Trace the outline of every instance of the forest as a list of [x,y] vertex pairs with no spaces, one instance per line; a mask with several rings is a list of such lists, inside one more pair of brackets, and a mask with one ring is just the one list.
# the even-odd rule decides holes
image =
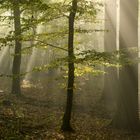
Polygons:
[[140,54],[139,50],[140,36],[140,14],[139,10],[140,4],[139,0],[0,0],[0,140],[140,140],[140,84],[139,80],[140,76],[139,58]]

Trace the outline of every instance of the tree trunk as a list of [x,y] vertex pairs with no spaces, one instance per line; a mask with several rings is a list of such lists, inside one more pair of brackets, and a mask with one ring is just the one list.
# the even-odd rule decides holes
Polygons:
[[[119,76],[120,90],[118,94],[118,108],[116,113],[112,122],[113,126],[117,128],[123,128],[132,130],[136,130],[139,128],[138,109],[138,64],[135,64],[131,65],[126,65],[121,68],[119,73],[121,74]],[[128,49],[130,49],[133,47],[138,47],[138,0],[121,0],[120,3],[120,49],[127,49],[128,51],[126,54],[127,58],[128,56],[131,61],[132,59],[133,61],[134,57],[138,56],[137,51],[135,54],[129,51]]]
[[[113,52],[117,50],[117,36],[116,38],[117,30],[116,26],[117,22],[117,0],[106,0],[105,3],[105,30],[106,30],[104,38],[104,51],[107,52]],[[103,92],[102,99],[105,103],[105,107],[107,107],[107,109],[114,107],[115,103],[116,95],[117,81],[118,80],[117,73],[117,68],[106,68],[105,66],[105,71],[106,73],[104,77],[104,87]]]
[[20,73],[21,57],[21,38],[20,40],[21,34],[21,30],[20,15],[19,1],[18,0],[14,0],[13,3],[14,20],[15,36],[15,53],[13,63],[12,74],[13,72],[12,87],[12,93],[18,95],[22,94],[21,93],[20,82]]
[[71,118],[72,106],[73,98],[74,82],[74,57],[75,59],[74,52],[74,44],[73,46],[74,38],[74,25],[75,17],[77,9],[77,0],[73,0],[72,3],[72,8],[70,12],[69,19],[69,28],[68,45],[68,80],[67,93],[67,97],[66,108],[65,113],[63,119],[63,123],[61,129],[64,131],[71,131],[73,130],[70,123]]

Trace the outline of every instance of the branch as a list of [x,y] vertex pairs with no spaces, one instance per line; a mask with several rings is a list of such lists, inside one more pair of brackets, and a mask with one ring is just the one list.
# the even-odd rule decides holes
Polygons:
[[58,46],[56,46],[52,44],[44,42],[40,40],[34,40],[44,44],[45,45],[46,45],[59,49],[66,51],[69,51],[66,49],[62,48]]
[[[42,43],[42,44],[50,46],[54,48],[60,49],[67,52],[68,50],[55,45],[49,43],[43,42],[45,41],[37,40],[35,38],[34,42],[35,41]],[[28,49],[35,47],[33,46],[35,45],[28,47],[27,47],[23,49],[22,50],[22,51]],[[28,41],[27,39],[26,41]]]

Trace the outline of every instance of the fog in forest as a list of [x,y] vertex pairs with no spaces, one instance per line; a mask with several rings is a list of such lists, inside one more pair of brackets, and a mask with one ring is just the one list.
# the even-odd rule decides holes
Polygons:
[[135,140],[140,140],[140,81],[139,48],[140,40],[140,5],[138,0],[57,0],[35,0],[31,1],[7,0],[0,1],[0,80],[0,139],[3,140],[17,139],[34,140],[124,140],[130,139]]

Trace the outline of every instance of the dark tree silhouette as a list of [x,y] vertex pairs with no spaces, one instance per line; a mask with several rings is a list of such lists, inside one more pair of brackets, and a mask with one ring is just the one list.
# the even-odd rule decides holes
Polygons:
[[65,113],[63,119],[63,123],[61,129],[64,131],[71,131],[73,130],[70,123],[71,118],[72,106],[73,98],[74,82],[74,57],[75,59],[74,52],[74,27],[75,17],[77,9],[77,0],[73,0],[72,3],[72,5],[69,17],[69,27],[68,44],[68,80],[67,93],[67,97],[66,108]]
[[10,91],[14,94],[19,95],[21,94],[20,81],[20,73],[21,57],[21,45],[22,47],[20,38],[21,36],[21,28],[20,17],[20,13],[19,0],[13,0],[13,6],[14,20],[15,36],[15,53],[13,63],[12,73],[13,73],[12,87],[12,91]]

